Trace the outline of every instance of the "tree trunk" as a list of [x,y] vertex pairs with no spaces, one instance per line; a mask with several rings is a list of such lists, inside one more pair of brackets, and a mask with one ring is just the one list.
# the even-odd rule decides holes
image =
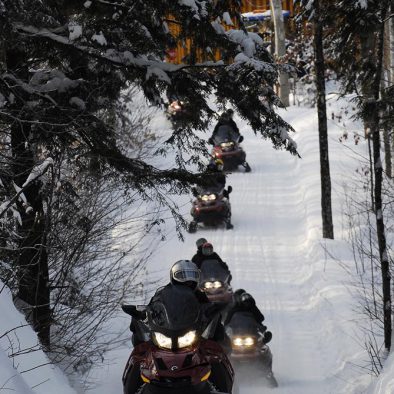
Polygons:
[[[278,58],[280,58],[284,56],[286,52],[285,43],[285,30],[283,18],[282,7],[281,0],[271,0],[271,10],[272,18],[274,22],[275,40],[275,53]],[[285,107],[289,107],[289,95],[290,91],[289,82],[289,78],[288,73],[280,72],[280,79],[279,96],[281,100]]]
[[[30,184],[24,191],[27,203],[32,209],[28,210],[23,201],[18,200],[17,205],[21,220],[17,230],[20,241],[19,252],[16,262],[19,289],[18,296],[24,302],[31,306],[31,313],[28,317],[37,333],[41,343],[49,349],[50,343],[50,299],[47,250],[46,245],[46,223],[41,192],[41,182],[37,180]],[[30,149],[28,140],[32,129],[28,123],[16,122],[11,127],[11,143],[13,162],[13,181],[17,186],[22,187],[35,163],[33,153]],[[8,51],[6,59],[7,63],[7,69],[23,80],[28,80],[28,70],[23,68],[24,60],[24,55],[15,51]],[[21,100],[21,114],[23,104]]]
[[[391,346],[392,323],[391,318],[391,282],[388,257],[383,214],[382,192],[383,172],[380,149],[381,148],[378,103],[380,96],[381,79],[383,67],[384,29],[384,24],[383,22],[377,36],[376,68],[372,86],[371,86],[373,94],[372,99],[372,107],[368,109],[367,113],[372,115],[366,115],[370,118],[369,122],[371,126],[373,145],[375,183],[375,208],[377,235],[379,250],[379,254],[381,266],[382,282],[383,312],[384,320],[384,341],[386,350],[390,350]],[[381,19],[385,20],[388,3],[382,4],[382,12]]]
[[392,146],[391,141],[391,137],[390,135],[391,131],[386,125],[383,132],[384,147],[385,157],[385,169],[386,175],[390,178],[392,178],[392,150],[391,152]]
[[328,133],[327,126],[325,80],[325,69],[323,49],[323,28],[319,0],[315,0],[314,33],[315,66],[316,78],[317,100],[319,138],[320,158],[321,188],[322,225],[323,227],[323,238],[334,239],[334,233],[332,217],[331,192],[331,186],[328,143]]

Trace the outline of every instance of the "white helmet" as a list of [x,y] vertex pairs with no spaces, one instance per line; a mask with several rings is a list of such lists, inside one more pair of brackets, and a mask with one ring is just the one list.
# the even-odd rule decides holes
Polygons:
[[196,264],[189,260],[179,260],[171,267],[170,274],[170,280],[172,284],[182,284],[187,285],[195,289],[199,283],[200,275],[200,271],[197,267]]

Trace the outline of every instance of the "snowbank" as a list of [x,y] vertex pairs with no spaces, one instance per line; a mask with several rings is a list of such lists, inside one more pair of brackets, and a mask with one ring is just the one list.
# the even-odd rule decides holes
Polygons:
[[386,361],[382,372],[376,381],[372,384],[367,393],[370,394],[383,394],[394,393],[394,353],[391,353]]
[[76,393],[69,385],[67,380],[58,368],[50,364],[49,360],[39,346],[37,337],[34,331],[27,323],[24,317],[15,307],[12,301],[12,297],[8,288],[0,281],[0,384],[0,391],[11,392],[19,394],[74,394]]

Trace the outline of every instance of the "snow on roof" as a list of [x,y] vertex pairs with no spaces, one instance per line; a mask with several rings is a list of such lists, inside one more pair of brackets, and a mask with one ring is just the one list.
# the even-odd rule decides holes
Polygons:
[[[249,22],[256,21],[262,21],[266,19],[270,19],[271,17],[271,12],[272,11],[268,10],[264,12],[251,12],[243,13],[242,15],[243,19]],[[283,10],[282,13],[283,17],[289,17],[291,12],[287,10]]]

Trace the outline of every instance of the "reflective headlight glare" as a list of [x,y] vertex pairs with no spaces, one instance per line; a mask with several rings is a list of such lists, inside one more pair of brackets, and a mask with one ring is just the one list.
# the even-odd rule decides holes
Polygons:
[[196,338],[196,331],[190,331],[181,337],[178,337],[178,347],[180,348],[187,347],[191,345],[195,342]]
[[216,195],[215,194],[211,194],[209,195],[202,195],[201,198],[203,201],[212,201],[216,199]]
[[244,346],[250,346],[254,345],[254,340],[252,337],[248,337],[244,338],[236,337],[235,339],[234,337],[233,343],[234,345],[239,347]]
[[222,287],[222,283],[220,281],[217,281],[213,282],[213,287],[217,289],[221,287]]
[[212,282],[205,282],[204,284],[204,288],[209,289],[213,288],[214,287],[214,283]]
[[170,349],[172,348],[172,339],[158,332],[154,332],[154,337],[159,347]]

